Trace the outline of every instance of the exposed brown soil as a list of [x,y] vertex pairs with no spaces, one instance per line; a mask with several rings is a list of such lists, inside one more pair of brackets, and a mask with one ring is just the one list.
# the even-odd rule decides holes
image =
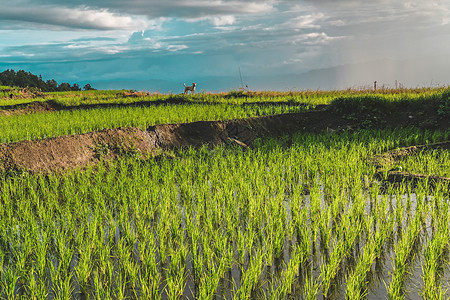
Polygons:
[[43,102],[38,101],[34,102],[9,106],[7,108],[3,107],[3,109],[0,109],[0,116],[4,115],[5,116],[28,114],[39,112],[49,112],[57,110],[50,102]]
[[250,146],[256,138],[263,137],[278,137],[284,135],[288,135],[297,132],[319,132],[325,130],[333,131],[340,130],[348,130],[352,128],[348,121],[338,118],[329,112],[325,111],[313,111],[301,113],[293,113],[261,117],[223,121],[203,121],[190,123],[176,124],[169,124],[153,126],[147,129],[149,134],[155,142],[154,147],[164,149],[162,150],[178,148],[185,146],[196,146],[208,144],[213,146],[231,141],[239,144],[243,146]]
[[[205,121],[181,124],[168,124],[153,126],[145,130],[134,128],[109,129],[80,135],[66,136],[36,141],[24,141],[7,144],[0,144],[0,169],[19,170],[28,170],[32,172],[44,172],[77,168],[92,164],[104,159],[113,159],[119,155],[138,154],[144,156],[151,155],[166,150],[189,146],[199,146],[205,144],[213,146],[225,143],[235,143],[243,147],[251,146],[256,138],[277,137],[298,132],[331,132],[350,131],[358,129],[360,125],[359,121],[348,120],[326,109],[313,111],[226,121]],[[397,118],[385,121],[388,127],[419,125],[409,118]],[[446,125],[443,129],[448,129],[448,120]],[[437,122],[442,122],[438,118]]]
[[37,141],[23,141],[15,143],[5,144],[0,145],[0,168],[14,170],[19,170],[24,169],[33,172],[46,172],[56,170],[73,169],[79,167],[85,167],[87,164],[94,163],[102,159],[111,159],[123,154],[128,153],[138,152],[143,155],[152,153],[151,141],[148,134],[144,131],[134,128],[123,128],[119,129],[107,129],[102,131],[79,135],[65,136],[49,139]]
[[450,178],[440,176],[432,175],[420,174],[410,173],[398,171],[389,171],[385,180],[392,183],[411,182],[417,182],[421,180],[428,180],[428,181],[430,185],[434,185],[438,182],[442,182],[445,183],[450,184]]

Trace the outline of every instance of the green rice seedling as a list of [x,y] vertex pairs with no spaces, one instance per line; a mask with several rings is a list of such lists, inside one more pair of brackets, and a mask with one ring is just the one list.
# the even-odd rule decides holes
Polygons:
[[[328,251],[331,239],[331,237],[333,228],[330,226],[330,222],[332,215],[332,206],[327,206],[326,208],[321,210],[321,216],[319,222],[319,229],[321,245],[323,247]],[[336,200],[335,202],[340,202]]]
[[59,230],[61,231],[55,231],[55,246],[59,263],[59,267],[63,270],[68,270],[69,268],[70,262],[74,254],[74,249],[69,246],[68,242],[69,238],[68,236],[69,230],[65,231],[63,230]]
[[179,240],[179,247],[171,247],[170,256],[170,263],[168,271],[167,282],[166,287],[167,293],[170,299],[174,299],[182,297],[185,286],[186,281],[185,266],[186,257],[188,249],[184,244],[183,240]]
[[141,296],[144,298],[159,299],[160,296],[159,291],[159,284],[161,280],[161,275],[158,271],[155,254],[155,243],[153,233],[149,228],[142,228],[141,231],[143,239],[141,243],[139,243],[139,251],[141,264],[141,271],[138,273],[141,291]]
[[[274,256],[277,258],[281,257],[283,249],[283,245],[286,233],[283,229],[285,226],[284,222],[286,219],[284,208],[282,202],[275,203],[275,201],[270,204],[271,208],[265,214],[267,217],[266,234],[268,238],[268,242],[271,246]],[[253,219],[255,220],[255,223],[259,223],[257,220],[256,215]],[[269,263],[273,260],[269,259]]]
[[245,235],[250,233],[246,233],[239,231],[238,230],[236,236],[237,244],[237,250],[239,254],[239,261],[238,261],[242,266],[244,263],[244,259],[246,252],[247,254],[246,246],[246,242],[249,237],[251,239],[252,237]]
[[437,275],[438,277],[438,265],[439,257],[442,255],[443,247],[445,247],[446,242],[441,241],[448,241],[448,235],[441,234],[437,234],[433,240],[430,244],[426,249],[425,254],[425,265],[422,265],[423,279],[424,284],[422,296],[426,299],[445,299],[445,293],[442,289],[438,284]]
[[75,270],[78,281],[80,288],[81,293],[87,294],[89,291],[89,285],[90,279],[92,275],[93,270],[93,266],[92,262],[94,245],[88,243],[80,247],[79,254],[79,259],[77,267]]
[[360,216],[364,209],[363,197],[355,197],[353,205],[346,215],[344,215],[339,229],[336,243],[333,245],[333,249],[328,262],[322,266],[321,272],[322,284],[322,291],[325,297],[327,296],[330,288],[332,279],[334,279],[340,267],[340,264],[343,259],[348,256],[362,230],[363,224]]
[[37,280],[36,277],[35,270],[31,268],[28,275],[25,279],[26,283],[27,283],[26,292],[27,296],[31,299],[43,299],[48,297],[48,295],[44,282]]
[[222,256],[216,263],[214,263],[215,259],[211,251],[207,251],[207,265],[208,267],[204,275],[200,280],[199,289],[199,299],[211,299],[213,296],[219,283],[219,281],[226,269],[230,267],[229,263],[227,260],[227,255]]
[[2,290],[4,295],[6,299],[17,299],[19,298],[18,291],[18,284],[20,277],[17,273],[17,271],[12,268],[4,268],[4,266],[1,270],[3,275],[2,276],[1,282]]
[[203,261],[202,256],[199,252],[201,233],[199,227],[194,224],[190,214],[186,214],[186,224],[188,235],[190,242],[190,251],[189,251],[192,256],[193,270],[193,278],[194,284],[198,285],[201,277],[202,271]]
[[[109,299],[113,298],[120,299],[124,299],[123,293],[120,287],[116,287],[115,291],[114,291],[109,283],[103,280],[102,279],[99,273],[95,270],[92,275],[93,287],[95,292],[94,295],[95,299]],[[122,274],[118,273],[119,278],[118,282],[121,282]],[[116,291],[116,295],[112,293]]]
[[63,269],[62,271],[60,263],[57,266],[53,264],[53,267],[50,267],[50,276],[52,284],[52,289],[56,299],[67,299],[71,298],[74,290],[72,284],[71,285],[72,279],[72,274],[70,273],[67,275],[63,274]]
[[315,243],[319,237],[319,224],[321,213],[320,214],[321,207],[321,203],[319,187],[318,185],[313,183],[313,185],[310,189],[310,219],[312,231],[312,238]]
[[392,278],[388,290],[388,296],[392,299],[399,299],[404,297],[403,287],[408,265],[408,259],[414,257],[413,246],[417,243],[422,223],[422,206],[421,201],[417,205],[415,217],[406,229],[405,233],[395,246],[395,257],[393,264]]
[[320,276],[314,280],[313,276],[307,273],[305,282],[303,295],[303,299],[312,300],[317,299],[318,295],[319,295],[320,285]]
[[240,288],[236,292],[234,299],[250,299],[252,292],[255,288],[260,279],[260,275],[262,271],[264,259],[265,255],[261,249],[258,249],[255,254],[250,257],[250,261],[248,269],[244,272],[242,276],[243,276]]
[[118,272],[117,276],[115,278],[115,287],[113,295],[114,295],[114,298],[119,299],[124,299],[126,298],[127,290],[127,286],[129,283],[127,276],[122,272]]
[[[308,227],[302,226],[298,229],[299,231],[297,244],[295,247],[290,260],[286,268],[282,272],[280,279],[280,283],[274,291],[272,286],[271,289],[270,299],[285,299],[291,292],[291,288],[296,276],[298,276],[299,269],[306,261],[310,255],[311,251],[311,247],[310,230]],[[306,210],[302,210],[298,216],[298,220],[299,224],[304,224],[307,218]]]
[[443,271],[443,266],[445,262],[445,253],[449,246],[449,226],[448,226],[450,218],[449,213],[449,203],[440,201],[442,195],[437,191],[434,201],[429,204],[435,206],[436,210],[431,209],[433,221],[435,218],[435,227],[437,227],[436,231],[424,252],[424,261],[422,261],[423,286],[422,295],[425,299],[445,299],[446,290],[445,292],[440,284],[441,275]]
[[[358,258],[355,268],[352,274],[347,278],[346,295],[347,299],[360,299],[365,297],[368,292],[368,280],[367,275],[371,268],[376,258],[379,258],[385,241],[390,237],[394,223],[394,216],[391,214],[386,215],[386,211],[385,208],[380,211],[376,212],[381,214],[380,219],[382,223],[380,221],[378,228],[375,229],[375,232],[371,232],[362,254]],[[367,223],[369,228],[375,225],[375,218],[369,215]]]

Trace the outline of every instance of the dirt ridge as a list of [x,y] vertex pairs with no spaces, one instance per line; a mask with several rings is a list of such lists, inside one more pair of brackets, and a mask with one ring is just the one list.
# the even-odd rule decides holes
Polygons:
[[405,181],[417,182],[423,180],[428,180],[431,185],[433,185],[439,182],[450,184],[450,178],[436,175],[422,174],[413,173],[396,170],[395,169],[384,171],[383,168],[387,165],[392,164],[396,161],[424,150],[443,149],[447,150],[450,149],[450,141],[446,141],[442,142],[434,143],[431,144],[410,146],[392,150],[373,156],[369,161],[376,167],[378,179],[386,182],[395,183],[399,183]]
[[[82,168],[90,164],[94,164],[104,159],[113,159],[125,155],[138,155],[146,157],[168,150],[191,146],[196,147],[207,144],[213,147],[225,143],[235,143],[243,147],[251,146],[256,138],[278,137],[299,132],[327,132],[352,131],[358,129],[358,122],[343,118],[327,109],[296,113],[291,113],[276,115],[224,121],[201,121],[189,123],[154,125],[144,130],[132,127],[128,128],[107,129],[90,133],[75,135],[69,135],[42,140],[26,141],[4,144],[0,144],[0,169],[9,170],[25,170],[33,172],[46,172],[78,168]],[[390,123],[391,126],[411,126],[411,123]]]
[[137,152],[142,153],[152,153],[151,141],[146,132],[136,128],[121,128],[117,129],[107,129],[100,131],[91,133],[76,135],[68,135],[49,139],[32,141],[23,141],[0,145],[0,169],[15,170],[25,170],[33,172],[45,172],[70,169],[81,168],[104,159],[112,159],[125,153]]
[[323,113],[308,112],[310,113],[296,113],[222,121],[201,121],[189,123],[167,124],[151,126],[146,130],[131,127],[127,128],[108,129],[84,134],[70,135],[41,140],[28,140],[0,145],[0,169],[15,170],[27,170],[33,172],[45,172],[78,168],[92,164],[104,159],[113,159],[121,155],[138,154],[143,157],[167,150],[191,146],[196,147],[206,144],[213,146],[226,143],[233,142],[245,147],[251,145],[257,137],[274,137],[303,130],[312,131],[320,131],[331,126],[337,128],[344,122],[331,118],[323,118]]

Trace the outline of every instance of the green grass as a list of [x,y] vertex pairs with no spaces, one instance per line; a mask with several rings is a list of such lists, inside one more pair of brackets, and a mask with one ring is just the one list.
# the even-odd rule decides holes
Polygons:
[[146,93],[137,93],[135,97],[126,96],[132,94],[132,91],[120,90],[114,90],[104,91],[100,90],[73,92],[62,92],[46,93],[50,99],[63,105],[72,106],[100,104],[131,103],[136,102],[175,99],[189,102],[238,104],[260,102],[288,102],[305,103],[313,105],[326,104],[330,103],[335,99],[341,97],[348,97],[357,98],[366,96],[377,97],[382,97],[393,101],[397,101],[405,99],[419,99],[425,97],[429,97],[443,92],[446,88],[419,88],[417,89],[380,89],[376,91],[370,90],[360,90],[354,89],[330,91],[313,90],[281,92],[235,91],[231,91],[227,93],[198,93],[194,95],[170,94],[164,94],[148,92]]
[[78,134],[100,130],[107,128],[130,127],[135,127],[146,129],[150,126],[158,124],[177,123],[210,120],[224,120],[302,111],[305,108],[288,105],[262,105],[242,106],[219,104],[210,105],[194,104],[181,104],[177,105],[164,105],[152,107],[143,106],[139,107],[116,107],[81,110],[65,110],[59,111],[0,117],[0,141],[4,143],[25,140],[34,140],[70,134]]
[[[144,129],[156,124],[188,122],[206,120],[223,120],[303,111],[315,108],[318,105],[329,104],[329,109],[345,118],[356,119],[370,114],[370,124],[378,124],[376,121],[390,112],[405,107],[412,107],[419,113],[425,107],[434,107],[434,112],[444,119],[448,114],[448,90],[432,89],[421,91],[408,90],[396,93],[360,91],[359,92],[347,91],[315,92],[311,91],[283,93],[260,92],[255,93],[200,94],[186,96],[182,95],[168,95],[152,94],[136,98],[123,96],[124,91],[91,91],[54,93],[46,95],[47,99],[36,99],[40,101],[53,101],[63,110],[22,114],[0,115],[0,142],[5,143],[23,140],[32,140],[71,134],[78,134],[110,128],[127,127],[132,126]],[[11,101],[15,104],[31,100],[29,99],[0,100]],[[151,104],[153,101],[159,105]]]

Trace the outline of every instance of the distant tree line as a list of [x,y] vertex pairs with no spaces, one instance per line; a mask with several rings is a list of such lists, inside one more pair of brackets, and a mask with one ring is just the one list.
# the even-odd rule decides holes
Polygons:
[[[0,85],[15,87],[28,88],[35,88],[39,89],[44,92],[67,91],[80,91],[81,87],[77,84],[70,85],[69,83],[64,82],[59,84],[53,79],[45,81],[42,79],[41,75],[38,76],[24,70],[20,70],[16,72],[9,69],[0,73]],[[94,90],[90,84],[86,84],[83,88],[85,90]]]

